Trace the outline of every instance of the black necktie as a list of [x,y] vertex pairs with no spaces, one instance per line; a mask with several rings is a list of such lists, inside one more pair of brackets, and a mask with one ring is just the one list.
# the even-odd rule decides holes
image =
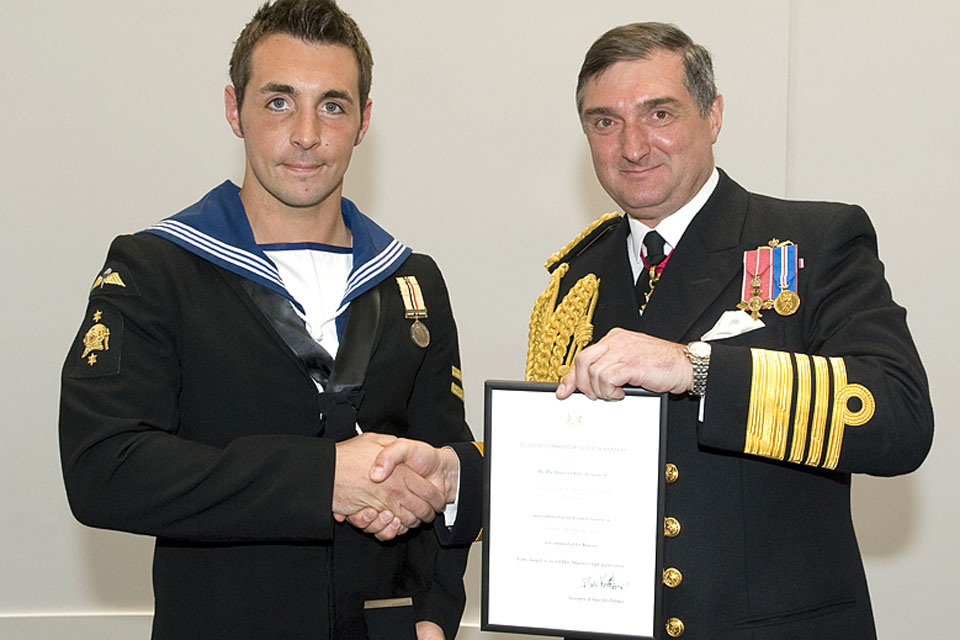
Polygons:
[[635,285],[636,297],[641,310],[645,307],[659,276],[655,275],[651,286],[651,272],[655,272],[655,268],[665,260],[665,240],[655,231],[648,231],[642,241],[646,253],[643,269],[638,277]]

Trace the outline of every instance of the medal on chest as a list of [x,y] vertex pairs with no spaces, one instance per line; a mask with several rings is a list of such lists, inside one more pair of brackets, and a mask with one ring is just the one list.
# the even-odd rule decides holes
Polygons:
[[797,254],[797,245],[788,240],[782,242],[774,238],[769,243],[754,250],[744,252],[744,274],[741,299],[736,308],[749,313],[754,320],[761,318],[761,310],[774,309],[779,315],[788,316],[796,313],[801,302],[797,290],[797,274],[803,265]]
[[415,276],[396,277],[405,308],[405,318],[414,320],[410,328],[410,335],[413,342],[420,348],[426,348],[430,342],[430,333],[428,327],[420,320],[428,317],[427,310],[420,286]]

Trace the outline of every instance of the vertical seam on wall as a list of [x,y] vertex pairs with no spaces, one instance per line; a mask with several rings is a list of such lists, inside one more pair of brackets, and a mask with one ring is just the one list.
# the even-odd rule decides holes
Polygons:
[[787,77],[786,82],[785,148],[784,197],[789,199],[794,197],[793,188],[796,163],[794,144],[795,137],[793,133],[793,99],[795,93],[793,89],[796,79],[797,53],[796,48],[798,23],[799,0],[788,0],[787,53],[786,73]]

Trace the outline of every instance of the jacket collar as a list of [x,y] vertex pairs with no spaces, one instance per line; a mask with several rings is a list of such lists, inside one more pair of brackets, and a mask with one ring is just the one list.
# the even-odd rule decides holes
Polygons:
[[640,321],[641,330],[671,341],[680,341],[689,337],[687,334],[700,317],[724,290],[731,280],[740,275],[742,266],[741,237],[749,202],[748,193],[721,170],[717,188],[690,224],[676,248]]
[[630,228],[625,216],[610,224],[601,236],[592,239],[591,244],[568,258],[571,265],[562,294],[586,273],[594,273],[600,280],[601,293],[593,318],[595,342],[615,327],[642,332],[675,342],[699,338],[699,334],[691,337],[690,332],[733,279],[742,276],[742,254],[741,237],[749,202],[748,193],[720,169],[719,183],[711,196],[690,223],[674,250],[653,295],[642,316],[638,312],[633,280],[628,255],[628,236]]
[[[143,231],[155,234],[216,265],[277,292],[289,300],[303,313],[302,306],[286,289],[276,266],[256,243],[239,195],[239,188],[230,181],[226,181],[205,195],[199,202]],[[338,320],[351,301],[389,277],[410,254],[411,250],[358,210],[350,200],[341,198],[341,209],[344,220],[353,237],[353,265],[338,312]]]

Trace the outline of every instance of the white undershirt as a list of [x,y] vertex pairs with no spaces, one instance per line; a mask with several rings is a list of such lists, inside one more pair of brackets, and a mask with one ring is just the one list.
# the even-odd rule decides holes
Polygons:
[[332,356],[336,357],[339,345],[335,320],[335,314],[341,303],[353,262],[352,252],[348,249],[311,243],[308,248],[301,244],[286,245],[265,245],[264,252],[276,265],[286,289],[303,306],[306,331]]

